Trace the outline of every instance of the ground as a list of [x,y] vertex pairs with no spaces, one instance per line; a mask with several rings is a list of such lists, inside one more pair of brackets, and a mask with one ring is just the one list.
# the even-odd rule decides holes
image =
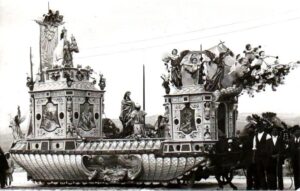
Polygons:
[[[131,187],[125,186],[118,187],[110,186],[100,186],[102,187],[94,186],[44,186],[39,184],[35,184],[31,181],[27,181],[27,174],[24,172],[15,172],[13,176],[14,180],[11,187],[7,188],[10,190],[66,190],[81,190],[85,189],[88,190],[132,190],[136,191],[141,190],[145,191],[156,190],[183,189],[189,188],[185,186],[179,187],[176,185],[171,185],[167,187],[159,186],[146,186],[142,188],[140,186],[136,187],[130,186]],[[217,181],[213,178],[215,177],[211,177],[206,180],[203,180],[195,185],[191,190],[214,190],[218,189]],[[243,176],[237,176],[233,179],[233,183],[237,186],[239,190],[245,190],[246,186],[245,184],[246,180]],[[284,186],[285,190],[290,190],[294,188],[290,186],[292,179],[289,177],[285,177],[284,182]],[[231,190],[230,186],[225,186],[225,190]]]

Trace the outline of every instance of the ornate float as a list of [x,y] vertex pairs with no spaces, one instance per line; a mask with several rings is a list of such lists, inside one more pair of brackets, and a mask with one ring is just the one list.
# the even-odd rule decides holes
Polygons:
[[[266,55],[259,47],[255,48],[246,47],[245,56],[235,55],[222,42],[208,50],[182,51],[179,56],[175,48],[170,55],[166,55],[163,59],[168,73],[162,76],[163,80],[163,86],[166,91],[164,107],[166,112],[160,118],[158,126],[164,130],[159,136],[123,137],[116,139],[107,138],[103,132],[103,115],[105,80],[101,74],[98,81],[92,77],[93,71],[90,67],[74,66],[72,54],[79,51],[75,37],[68,38],[67,31],[63,26],[63,16],[50,10],[43,20],[36,21],[40,28],[40,73],[35,80],[32,75],[27,80],[30,97],[30,123],[26,137],[19,136],[18,140],[14,143],[10,151],[14,160],[25,170],[31,180],[48,184],[101,184],[105,183],[124,184],[157,184],[183,180],[192,181],[207,177],[215,172],[211,159],[215,153],[215,143],[223,138],[234,138],[236,126],[238,97],[243,90],[251,94],[255,91],[264,91],[265,85],[270,84],[274,88],[281,82],[283,78],[296,63],[284,65],[278,63],[277,59]],[[273,59],[272,64],[267,64],[267,59]],[[125,129],[129,125],[122,120]],[[20,125],[12,122],[12,126]],[[268,65],[264,70],[263,64]]]

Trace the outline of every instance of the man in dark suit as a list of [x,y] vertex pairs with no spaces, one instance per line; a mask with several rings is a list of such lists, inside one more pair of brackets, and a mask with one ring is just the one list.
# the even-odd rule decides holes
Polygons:
[[269,161],[269,165],[267,170],[268,188],[272,190],[274,190],[278,189],[283,190],[283,181],[282,166],[284,162],[284,155],[283,157],[284,149],[284,145],[283,140],[279,133],[281,129],[277,126],[273,126],[271,129],[271,140],[269,141],[271,152],[270,150],[271,153]]
[[257,132],[254,137],[253,140],[253,145],[254,159],[256,166],[256,177],[258,177],[258,188],[261,189],[268,189],[267,185],[266,174],[269,162],[270,154],[270,147],[268,143],[271,138],[271,136],[266,132],[267,122],[260,118],[255,116],[257,119],[256,118],[257,124]]
[[241,159],[242,165],[246,170],[246,178],[247,190],[258,189],[258,184],[257,186],[258,181],[258,177],[256,175],[256,166],[254,162],[253,139],[255,135],[256,126],[257,122],[254,120],[252,116],[248,116],[246,119],[248,123],[244,128],[243,134],[240,138],[241,143],[242,147],[242,152]]
[[5,156],[3,151],[0,146],[0,184],[1,188],[4,188],[6,183],[6,171],[7,171],[9,167]]
[[293,127],[293,133],[294,135],[291,140],[290,150],[293,170],[294,176],[295,190],[296,190],[300,188],[300,129],[299,125],[297,125]]

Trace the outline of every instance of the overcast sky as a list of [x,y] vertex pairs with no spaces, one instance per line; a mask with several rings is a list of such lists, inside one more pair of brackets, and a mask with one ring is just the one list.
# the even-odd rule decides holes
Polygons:
[[[50,8],[54,10],[59,10],[64,16],[65,25],[69,35],[73,34],[76,38],[81,52],[74,55],[74,63],[92,67],[97,72],[101,71],[107,79],[107,85],[105,97],[105,109],[106,117],[118,118],[120,110],[120,103],[125,91],[130,90],[134,101],[142,104],[142,64],[146,66],[146,110],[149,115],[163,113],[163,100],[164,90],[161,85],[160,75],[165,72],[163,63],[161,60],[163,55],[175,48],[179,50],[198,50],[201,43],[205,50],[217,44],[221,40],[236,53],[242,53],[246,44],[261,45],[268,55],[279,55],[281,63],[300,60],[299,48],[300,40],[300,2],[287,0],[278,1],[270,0],[250,0],[246,1],[236,0],[147,0],[136,0],[126,1],[122,0],[96,1],[49,0]],[[39,27],[33,19],[41,19],[43,14],[47,13],[48,0],[0,0],[0,112],[1,128],[7,129],[10,112],[15,114],[18,104],[24,113],[28,113],[29,98],[26,85],[26,73],[29,73],[29,47],[32,47],[35,74],[39,63]],[[270,111],[300,115],[300,93],[299,89],[300,75],[300,69],[291,72],[284,84],[275,93],[269,89],[264,93],[256,94],[254,98],[244,95],[239,98],[239,112],[250,112],[259,113],[265,111]]]

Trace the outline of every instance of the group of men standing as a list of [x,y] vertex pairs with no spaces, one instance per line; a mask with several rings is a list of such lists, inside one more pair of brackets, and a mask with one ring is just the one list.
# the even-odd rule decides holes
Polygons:
[[283,177],[283,169],[282,167],[286,158],[290,158],[293,169],[295,186],[295,189],[300,188],[300,176],[299,178],[300,166],[300,130],[300,126],[293,126],[291,134],[285,134],[282,128],[255,114],[247,118],[248,124],[246,127],[247,133],[247,137],[243,144],[245,161],[247,173],[247,190],[256,189],[268,189],[275,190],[277,189],[284,190]]

